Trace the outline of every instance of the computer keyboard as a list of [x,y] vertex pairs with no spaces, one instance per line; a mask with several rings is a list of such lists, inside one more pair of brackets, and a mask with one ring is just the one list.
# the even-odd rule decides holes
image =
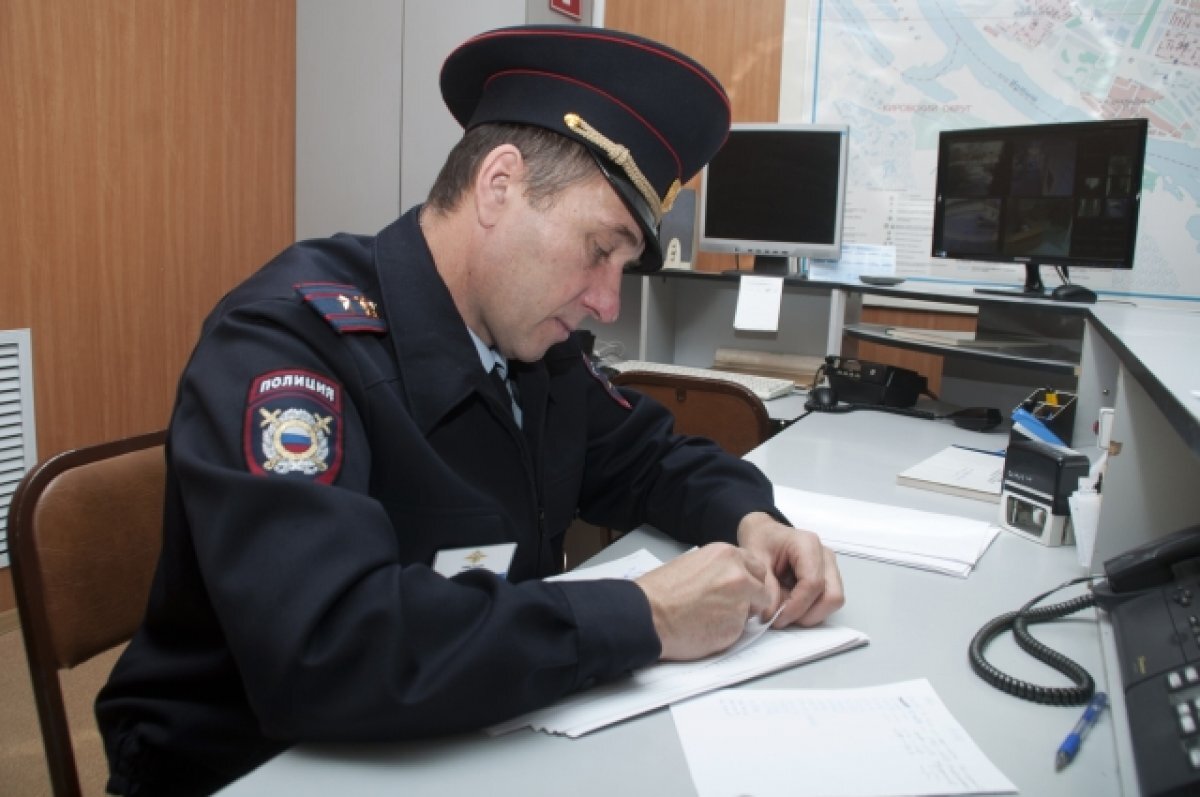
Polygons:
[[794,383],[788,379],[738,373],[714,369],[638,360],[626,360],[614,363],[605,364],[619,372],[637,371],[695,376],[705,378],[720,379],[737,383],[747,388],[764,401],[788,394],[794,389]]

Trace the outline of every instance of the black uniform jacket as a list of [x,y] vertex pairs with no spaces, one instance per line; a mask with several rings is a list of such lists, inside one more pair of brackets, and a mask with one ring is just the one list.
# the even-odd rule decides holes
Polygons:
[[[298,741],[401,739],[481,728],[654,661],[661,651],[644,594],[631,581],[542,582],[561,567],[562,534],[575,516],[622,530],[647,522],[687,542],[734,541],[736,522],[751,510],[774,511],[770,486],[754,466],[723,454],[706,440],[672,436],[669,412],[635,394],[619,394],[589,368],[575,340],[553,347],[539,363],[513,365],[524,415],[520,428],[489,379],[420,232],[415,209],[373,238],[342,235],[292,246],[224,299],[209,317],[181,381],[170,427],[163,550],[144,621],[96,703],[111,768],[110,789],[129,794],[208,793]],[[507,542],[518,544],[506,579],[480,569],[446,579],[430,568],[437,551]]]

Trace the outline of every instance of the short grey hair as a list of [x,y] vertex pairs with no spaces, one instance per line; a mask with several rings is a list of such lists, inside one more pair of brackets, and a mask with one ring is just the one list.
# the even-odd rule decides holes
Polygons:
[[501,144],[512,144],[521,152],[526,168],[525,197],[536,208],[543,209],[549,206],[557,195],[571,184],[595,174],[598,168],[592,156],[583,144],[549,129],[529,125],[490,123],[477,126],[467,131],[448,156],[428,196],[427,205],[440,212],[452,210],[474,181],[485,156]]

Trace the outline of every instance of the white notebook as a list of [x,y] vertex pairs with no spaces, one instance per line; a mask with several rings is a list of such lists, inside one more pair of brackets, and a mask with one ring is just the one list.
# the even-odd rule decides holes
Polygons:
[[935,454],[913,465],[897,475],[897,482],[902,485],[931,490],[995,503],[999,503],[1005,457],[999,452],[953,446],[948,446]]

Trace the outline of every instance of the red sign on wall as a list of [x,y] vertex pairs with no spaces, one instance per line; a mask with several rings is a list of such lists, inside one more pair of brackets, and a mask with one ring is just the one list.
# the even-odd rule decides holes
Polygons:
[[582,20],[582,0],[549,0],[549,7],[552,10],[570,17],[576,20]]

